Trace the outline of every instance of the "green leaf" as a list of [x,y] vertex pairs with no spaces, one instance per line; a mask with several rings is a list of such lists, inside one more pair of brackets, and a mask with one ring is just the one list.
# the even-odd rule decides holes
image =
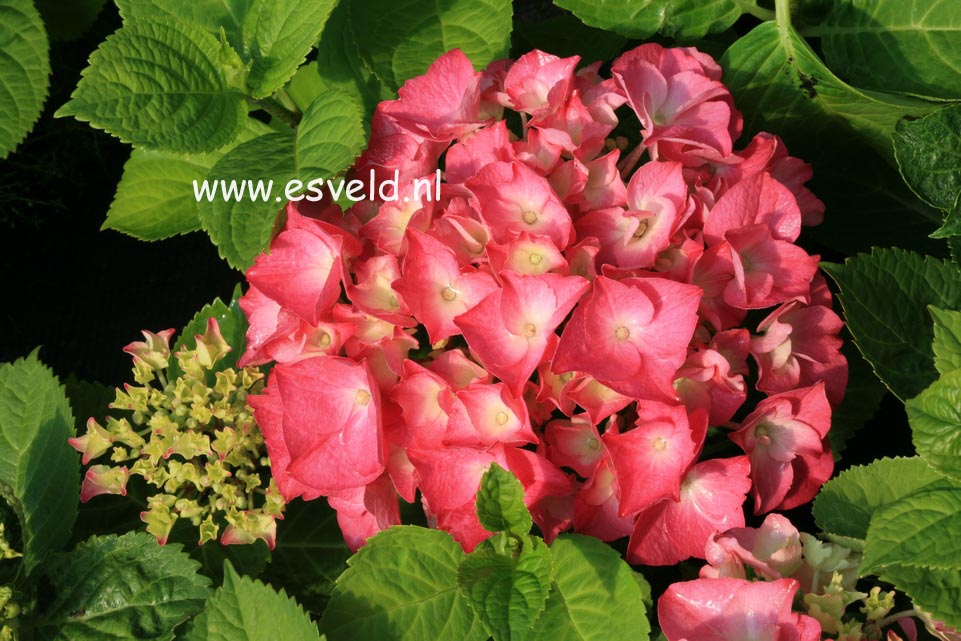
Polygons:
[[915,398],[906,401],[906,408],[913,435],[913,442],[919,455],[938,471],[961,480],[961,370],[956,370],[943,376]]
[[297,130],[297,163],[299,175],[307,180],[332,178],[350,166],[366,145],[366,138],[361,121],[361,113],[357,104],[349,95],[339,91],[327,91],[314,100],[306,110]]
[[[905,116],[920,116],[933,109],[933,105],[908,97],[863,92],[842,82],[824,65],[803,39],[789,26],[781,28],[772,21],[760,25],[736,42],[725,54],[720,63],[725,70],[724,81],[731,88],[739,107],[745,110],[745,130],[751,132],[767,129],[782,134],[782,129],[793,132],[802,126],[807,133],[810,147],[816,145],[809,139],[828,140],[820,135],[825,131],[837,131],[847,138],[866,141],[887,158],[892,158],[891,137],[898,122]],[[834,146],[841,141],[831,140]]]
[[853,84],[862,88],[949,98],[961,98],[961,65],[958,61],[958,53],[961,49],[961,13],[955,0],[916,0],[900,2],[879,2],[859,0],[836,0],[824,23],[814,29],[813,34],[821,37],[821,43],[828,65]]
[[[217,320],[221,334],[232,349],[229,353],[216,364],[215,371],[236,367],[237,362],[245,349],[245,338],[248,325],[246,317],[240,307],[238,301],[242,294],[241,288],[238,284],[235,288],[229,305],[225,304],[219,297],[203,307],[179,333],[171,345],[171,352],[184,348],[191,349],[196,348],[196,336],[205,334],[209,318],[213,318]],[[179,377],[182,373],[175,359],[171,357],[168,369],[170,380]]]
[[317,42],[336,0],[256,0],[243,25],[244,39],[243,57],[251,63],[248,79],[248,87],[254,97],[259,98],[269,96],[289,80]]
[[48,575],[52,587],[53,601],[39,616],[39,638],[61,641],[126,641],[136,639],[172,640],[174,627],[201,610],[204,600],[210,595],[209,580],[196,572],[200,566],[188,557],[176,543],[160,547],[151,535],[140,532],[116,536],[94,537],[79,545],[70,554],[62,554],[49,566]]
[[526,536],[532,527],[532,518],[524,502],[524,489],[516,477],[510,472],[493,463],[485,473],[478,489],[476,502],[479,521],[484,528],[492,532],[508,532],[519,537]]
[[961,269],[955,264],[896,249],[876,249],[869,255],[861,254],[840,265],[827,263],[822,266],[840,286],[840,296],[848,327],[859,348],[882,381],[902,400],[915,396],[936,378],[932,351],[933,329],[926,309],[928,305],[943,307],[961,307]]
[[0,0],[0,59],[4,60],[0,66],[0,159],[4,159],[27,135],[39,117],[48,91],[50,70],[48,40],[40,15],[31,0]]
[[0,364],[0,496],[15,511],[20,522],[23,541],[23,563],[26,574],[32,572],[47,554],[59,550],[66,542],[76,517],[79,487],[79,458],[67,441],[74,433],[74,420],[63,388],[50,370],[39,361],[36,349],[32,354],[13,363]]
[[512,22],[512,8],[510,0],[440,0],[426,4],[420,0],[350,0],[350,27],[360,55],[378,77],[392,89],[397,89],[405,80],[424,73],[434,60],[451,49],[460,48],[478,69],[483,68],[491,61],[506,57],[509,51]]
[[631,39],[646,39],[657,34],[681,40],[696,40],[708,34],[724,31],[733,25],[742,14],[742,7],[753,5],[753,2],[729,0],[555,0],[555,4],[571,11],[586,24],[605,30],[615,31]]
[[283,591],[277,592],[269,586],[239,575],[229,563],[224,564],[224,583],[206,603],[203,611],[194,620],[184,641],[265,641],[269,639],[288,641],[321,641],[317,627],[299,605]]
[[35,4],[52,41],[68,41],[77,39],[82,35],[93,25],[107,0],[35,0]]
[[906,120],[899,122],[893,138],[895,156],[902,175],[912,190],[927,203],[945,211],[953,210],[961,194],[961,104],[953,104],[933,112],[918,120]]
[[[285,198],[280,194],[288,181],[296,176],[295,148],[293,135],[278,132],[264,135],[239,145],[223,156],[208,173],[207,180],[211,185],[215,181],[236,181],[237,188],[252,189],[241,194],[240,200],[222,197],[222,191],[217,191],[211,200],[203,199],[198,204],[202,226],[218,248],[219,253],[234,268],[244,270],[252,264],[254,258],[269,246],[278,212]],[[251,193],[260,180],[263,188],[254,198]]]
[[346,569],[350,552],[345,543],[336,519],[336,513],[323,501],[306,502],[299,499],[287,504],[284,520],[278,521],[276,545],[264,578],[277,585],[282,585],[298,598],[305,606],[318,615],[323,612],[338,576]]
[[232,47],[239,52],[243,47],[243,23],[257,0],[115,0],[125,24],[151,18],[166,20],[185,20],[200,27],[218,39],[222,28]]
[[130,143],[148,148],[185,153],[210,152],[232,141],[241,130],[248,114],[242,94],[228,84],[224,51],[218,41],[200,27],[176,18],[152,18],[131,22],[105,40],[93,54],[70,101],[57,112],[58,117],[73,116]]
[[551,551],[539,537],[527,537],[520,555],[504,554],[497,550],[510,538],[503,532],[483,542],[459,564],[457,581],[463,595],[495,641],[524,641],[544,607],[551,587],[553,572]]
[[522,21],[515,19],[514,34],[514,49],[523,52],[540,49],[561,57],[579,55],[585,63],[612,60],[627,44],[627,39],[611,32],[586,25],[573,15],[565,13],[557,15]]
[[646,614],[651,589],[642,578],[638,580],[631,569],[611,547],[592,537],[562,533],[551,545],[555,568],[554,583],[544,612],[536,623],[530,639],[537,641],[647,641],[651,629]]
[[124,171],[102,229],[112,229],[145,241],[151,241],[199,230],[201,226],[193,182],[203,180],[218,160],[237,145],[271,130],[265,125],[248,117],[245,127],[236,140],[223,148],[205,154],[183,155],[135,148],[124,166]]
[[933,349],[936,367],[939,373],[945,374],[961,368],[961,311],[944,310],[930,305],[928,309],[934,320],[934,334]]
[[865,542],[864,554],[861,566],[864,571],[873,572],[890,565],[961,570],[961,539],[955,535],[961,525],[961,485],[945,479],[915,492],[879,509],[871,521]]
[[937,619],[956,629],[961,628],[961,609],[958,604],[961,603],[961,574],[956,569],[946,570],[895,565],[886,567],[878,572],[879,577],[895,586],[906,594],[915,606],[927,612]]
[[349,95],[362,110],[364,126],[367,128],[377,105],[380,101],[396,98],[396,94],[380,80],[362,60],[350,26],[350,12],[351,0],[341,0],[331,14],[326,24],[317,47],[317,72],[324,86],[330,89],[341,91]]
[[872,516],[880,509],[933,484],[944,480],[943,476],[917,457],[907,458],[882,458],[866,466],[855,466],[843,472],[823,486],[813,505],[813,515],[818,526],[821,530],[832,534],[857,539],[864,539],[867,535]]
[[488,637],[482,625],[459,592],[457,585],[457,568],[465,556],[459,545],[445,532],[409,526],[395,526],[372,537],[350,561],[348,570],[339,578],[321,622],[321,629],[329,641],[342,641],[360,639],[367,641],[483,641]]
[[315,99],[319,97],[327,88],[321,80],[318,70],[318,62],[314,60],[300,67],[287,84],[284,89],[296,108],[301,112],[305,111]]

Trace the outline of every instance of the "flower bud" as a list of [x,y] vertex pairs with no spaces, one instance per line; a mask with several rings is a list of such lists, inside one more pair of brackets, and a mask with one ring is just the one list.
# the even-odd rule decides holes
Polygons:
[[95,465],[88,469],[84,477],[81,489],[80,498],[81,502],[86,502],[95,496],[102,494],[113,494],[126,495],[126,484],[129,477],[129,472],[126,466],[118,468],[105,465]]

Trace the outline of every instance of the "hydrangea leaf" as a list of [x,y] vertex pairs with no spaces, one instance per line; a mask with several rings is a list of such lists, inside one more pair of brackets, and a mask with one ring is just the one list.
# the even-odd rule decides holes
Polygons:
[[358,639],[373,641],[421,641],[428,638],[437,641],[484,641],[487,637],[484,627],[459,592],[457,585],[457,568],[465,556],[459,545],[445,532],[410,526],[397,526],[373,536],[349,562],[349,567],[338,580],[321,622],[321,629],[329,641],[344,641]]
[[583,61],[588,63],[613,59],[622,51],[628,39],[609,31],[589,26],[571,14],[564,13],[557,15],[543,17],[539,15],[528,20],[515,20],[514,45],[515,50],[525,50],[540,49],[561,57],[580,55]]
[[861,0],[835,0],[823,24],[815,28],[814,35],[820,36],[825,58],[829,66],[856,86],[881,91],[893,91],[944,98],[961,98],[961,65],[958,61],[958,53],[961,49],[961,13],[955,0],[910,0],[899,2],[865,2]]
[[681,40],[697,40],[708,34],[724,31],[734,24],[746,8],[756,10],[756,3],[747,0],[556,0],[557,5],[571,11],[587,25],[616,32],[629,38],[645,39],[657,34]]
[[21,527],[23,563],[25,572],[31,573],[47,554],[59,550],[67,541],[77,513],[77,500],[80,482],[79,459],[66,440],[74,435],[74,420],[63,388],[49,368],[42,364],[35,352],[12,363],[0,364],[0,496],[16,513]]
[[545,606],[552,583],[553,567],[550,549],[539,537],[524,537],[523,549],[516,555],[497,550],[511,537],[502,533],[483,542],[459,564],[457,580],[462,593],[471,607],[477,614],[495,641],[523,641],[528,638],[532,627]]
[[[240,286],[236,285],[229,304],[225,303],[218,297],[199,310],[190,321],[177,335],[171,344],[171,352],[181,349],[196,349],[196,336],[206,333],[208,319],[216,318],[222,335],[232,350],[215,365],[214,371],[235,367],[244,350],[247,327],[247,320],[237,301],[242,294]],[[170,380],[179,377],[182,373],[175,358],[171,358],[168,372]]]
[[934,320],[934,336],[933,349],[936,369],[943,375],[961,368],[961,311],[944,310],[930,305],[929,310]]
[[941,307],[961,307],[961,269],[956,264],[897,249],[876,249],[869,255],[863,254],[847,259],[843,265],[823,264],[824,268],[838,284],[848,327],[862,353],[888,388],[903,400],[917,395],[936,378],[932,348],[933,330],[926,308],[929,304]]
[[124,23],[153,18],[162,19],[185,20],[198,26],[218,38],[222,28],[228,41],[235,50],[240,51],[243,45],[242,29],[244,21],[257,0],[115,0]]
[[936,619],[956,629],[961,629],[961,573],[956,569],[949,570],[898,565],[891,565],[877,572],[880,578],[892,584],[906,594],[915,606],[929,613]]
[[[844,211],[844,216],[830,216],[811,233],[826,245],[848,254],[869,249],[873,245],[896,245],[926,251],[939,245],[926,237],[940,222],[941,214],[916,199],[894,170],[891,136],[903,116],[922,116],[934,107],[928,103],[907,97],[863,92],[845,84],[832,73],[793,29],[770,22],[760,25],[734,43],[720,60],[724,73],[724,81],[732,91],[737,107],[743,111],[746,136],[762,131],[773,131],[784,139],[791,154],[813,164],[816,169],[812,189],[827,204],[829,211]],[[858,172],[852,172],[849,159],[858,158]]]
[[337,0],[256,0],[243,24],[244,42],[242,55],[251,65],[247,81],[251,94],[258,98],[268,96],[281,87],[291,78],[316,43]]
[[441,0],[426,4],[419,0],[352,0],[350,4],[350,27],[360,55],[376,75],[391,88],[396,89],[408,79],[424,73],[431,63],[442,54],[459,47],[477,68],[484,68],[489,62],[508,56],[512,23],[512,6],[510,0]]
[[261,641],[267,639],[281,639],[285,641],[320,641],[320,635],[316,625],[298,604],[283,591],[278,592],[263,583],[239,575],[229,563],[224,564],[224,583],[206,602],[203,610],[193,621],[184,641]]
[[881,508],[943,480],[943,476],[918,457],[906,458],[883,458],[865,466],[855,466],[843,472],[823,486],[813,505],[813,514],[819,529],[834,535],[863,540],[867,535],[872,516]]
[[317,72],[324,86],[330,89],[342,91],[352,97],[363,113],[364,128],[369,127],[369,123],[379,101],[396,98],[396,94],[380,80],[362,60],[351,29],[350,20],[350,2],[339,2],[332,12],[325,26],[317,47]]
[[306,607],[318,615],[322,613],[338,576],[346,569],[350,554],[337,523],[336,514],[324,501],[313,501],[307,502],[297,499],[287,505],[284,520],[278,521],[277,540],[265,578],[288,589]]
[[3,60],[0,70],[0,159],[6,158],[27,135],[39,117],[48,92],[50,68],[48,40],[41,17],[31,0],[0,0],[0,56]]
[[197,573],[199,566],[176,544],[160,546],[150,534],[138,532],[117,536],[92,537],[68,554],[62,554],[47,568],[53,596],[51,603],[39,614],[38,637],[55,641],[128,641],[137,639],[172,640],[174,627],[201,610],[204,600],[210,595],[209,579]]
[[544,612],[536,623],[529,639],[537,641],[645,641],[649,638],[650,628],[646,612],[650,599],[650,587],[644,579],[630,568],[611,547],[592,537],[562,533],[551,545],[554,562],[554,582]]
[[102,229],[112,229],[145,241],[153,241],[201,229],[193,182],[203,179],[221,157],[237,145],[270,131],[265,125],[248,117],[245,127],[235,141],[220,149],[203,154],[186,155],[135,148],[124,166],[124,171]]
[[943,479],[879,509],[871,520],[865,543],[861,568],[869,573],[888,566],[895,565],[961,571],[961,539],[955,535],[961,525],[961,484],[947,479]]
[[326,91],[316,98],[305,111],[297,131],[297,162],[299,174],[306,180],[332,178],[350,166],[366,145],[366,137],[361,120],[361,113],[355,101],[347,94],[340,91]]
[[895,156],[903,178],[914,192],[926,202],[946,212],[948,217],[936,236],[961,235],[961,210],[957,207],[961,196],[961,105],[948,105],[918,120],[899,122],[894,137],[894,148]]
[[961,370],[956,370],[943,376],[916,397],[907,401],[906,408],[913,435],[913,442],[919,455],[938,470],[957,479],[961,479]]
[[532,528],[532,518],[524,502],[524,489],[516,477],[508,471],[493,463],[483,477],[477,493],[476,505],[479,521],[484,528],[493,532],[509,532],[517,536],[525,536]]
[[73,116],[130,143],[148,148],[185,153],[200,153],[214,150],[230,142],[240,133],[247,116],[245,101],[239,90],[228,83],[228,72],[234,65],[217,39],[197,25],[175,18],[152,18],[131,22],[106,39],[93,54],[69,102],[59,109],[56,116]]
[[[279,211],[285,198],[281,194],[287,182],[295,176],[296,170],[294,137],[290,134],[278,132],[260,136],[237,146],[222,157],[208,173],[207,180],[216,190],[212,198],[198,202],[201,223],[217,247],[221,255],[232,267],[243,270],[250,266],[254,258],[268,247]],[[241,194],[234,192],[233,197],[225,197],[221,188],[225,185],[234,186]]]

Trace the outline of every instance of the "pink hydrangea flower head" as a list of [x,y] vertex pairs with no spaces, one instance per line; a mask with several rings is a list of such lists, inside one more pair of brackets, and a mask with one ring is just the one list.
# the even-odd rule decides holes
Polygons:
[[759,403],[756,409],[746,417],[741,428],[729,435],[750,457],[755,513],[762,514],[775,509],[790,509],[811,500],[833,471],[833,459],[827,435],[831,420],[831,408],[825,393],[824,383],[819,383],[813,386],[773,395]]
[[558,419],[550,422],[545,426],[544,437],[547,458],[557,465],[570,468],[582,477],[590,478],[606,450],[605,446],[594,424],[586,416],[580,415],[568,420]]
[[574,79],[574,71],[580,58],[576,56],[568,58],[561,58],[538,50],[534,50],[518,58],[509,69],[504,80],[504,90],[510,101],[508,105],[515,110],[537,117],[551,113],[563,105],[570,94]]
[[401,521],[397,493],[388,475],[382,475],[367,485],[333,493],[328,498],[329,505],[336,511],[338,524],[351,551],[355,551],[361,547],[369,537],[393,525],[399,525]]
[[799,532],[787,518],[773,513],[767,516],[759,528],[733,528],[722,533],[715,533],[708,542],[705,551],[705,557],[709,564],[702,569],[700,575],[705,578],[715,578],[725,576],[737,578],[745,578],[744,565],[751,567],[756,574],[767,580],[792,577],[802,564],[802,546]]
[[769,582],[753,582],[730,578],[700,579],[670,585],[658,603],[658,620],[668,641],[806,641],[818,641],[822,638],[820,626],[813,618],[792,612],[792,603],[799,584],[791,579],[780,579]]

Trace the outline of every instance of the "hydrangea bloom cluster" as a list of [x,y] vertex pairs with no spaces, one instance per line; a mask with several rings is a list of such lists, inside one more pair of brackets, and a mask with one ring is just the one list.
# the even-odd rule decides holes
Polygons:
[[[895,604],[895,592],[883,592],[877,585],[867,593],[857,591],[855,586],[860,555],[840,545],[824,542],[806,533],[800,533],[789,520],[779,514],[769,514],[759,528],[733,528],[725,532],[716,532],[709,538],[703,555],[709,562],[701,570],[699,579],[671,585],[657,604],[659,621],[668,641],[738,641],[749,638],[759,641],[821,641],[822,633],[837,641],[917,641],[917,631],[912,619],[914,612],[890,614]],[[904,638],[893,628],[896,623],[904,633]]]
[[179,372],[172,376],[169,341],[174,331],[144,332],[145,341],[130,343],[124,350],[133,356],[135,385],[126,385],[109,407],[131,412],[130,417],[107,418],[105,426],[90,418],[84,436],[70,439],[71,445],[83,454],[84,465],[109,453],[110,464],[102,463],[89,466],[84,476],[80,498],[83,503],[100,494],[125,494],[129,477],[138,475],[156,490],[147,498],[149,509],[140,514],[148,529],[163,545],[176,522],[183,518],[199,529],[199,544],[219,538],[222,544],[241,544],[263,539],[271,549],[275,546],[276,518],[281,518],[285,503],[266,469],[269,465],[262,436],[247,405],[248,395],[262,391],[264,375],[255,367],[220,368],[216,366],[231,349],[222,336],[216,318],[209,319],[205,334],[196,336],[196,348],[179,350],[174,355]]
[[[743,123],[715,61],[694,49],[645,44],[619,57],[605,79],[598,64],[578,68],[580,60],[535,51],[477,72],[461,51],[450,51],[375,110],[369,146],[350,172],[379,188],[397,180],[396,198],[350,205],[290,203],[279,235],[246,273],[250,288],[240,302],[250,322],[243,364],[275,363],[264,393],[249,399],[264,433],[278,488],[286,499],[328,497],[348,544],[356,550],[371,534],[400,521],[398,498],[421,501],[431,524],[450,532],[468,551],[490,535],[476,519],[474,497],[483,472],[494,462],[514,472],[525,488],[527,506],[547,540],[568,529],[608,540],[630,536],[629,561],[669,565],[702,553],[712,533],[745,525],[742,506],[750,492],[757,514],[797,506],[811,499],[834,467],[827,437],[832,409],[843,397],[848,372],[838,336],[841,325],[814,257],[795,244],[803,226],[820,222],[824,207],[805,186],[811,167],[790,155],[776,135],[758,134],[742,151],[733,148]],[[709,425],[728,432],[744,455],[700,460]],[[764,396],[752,411],[744,406],[752,385]],[[418,190],[414,179],[433,181],[440,166],[443,184]],[[621,132],[639,133],[640,143],[631,149]]]

